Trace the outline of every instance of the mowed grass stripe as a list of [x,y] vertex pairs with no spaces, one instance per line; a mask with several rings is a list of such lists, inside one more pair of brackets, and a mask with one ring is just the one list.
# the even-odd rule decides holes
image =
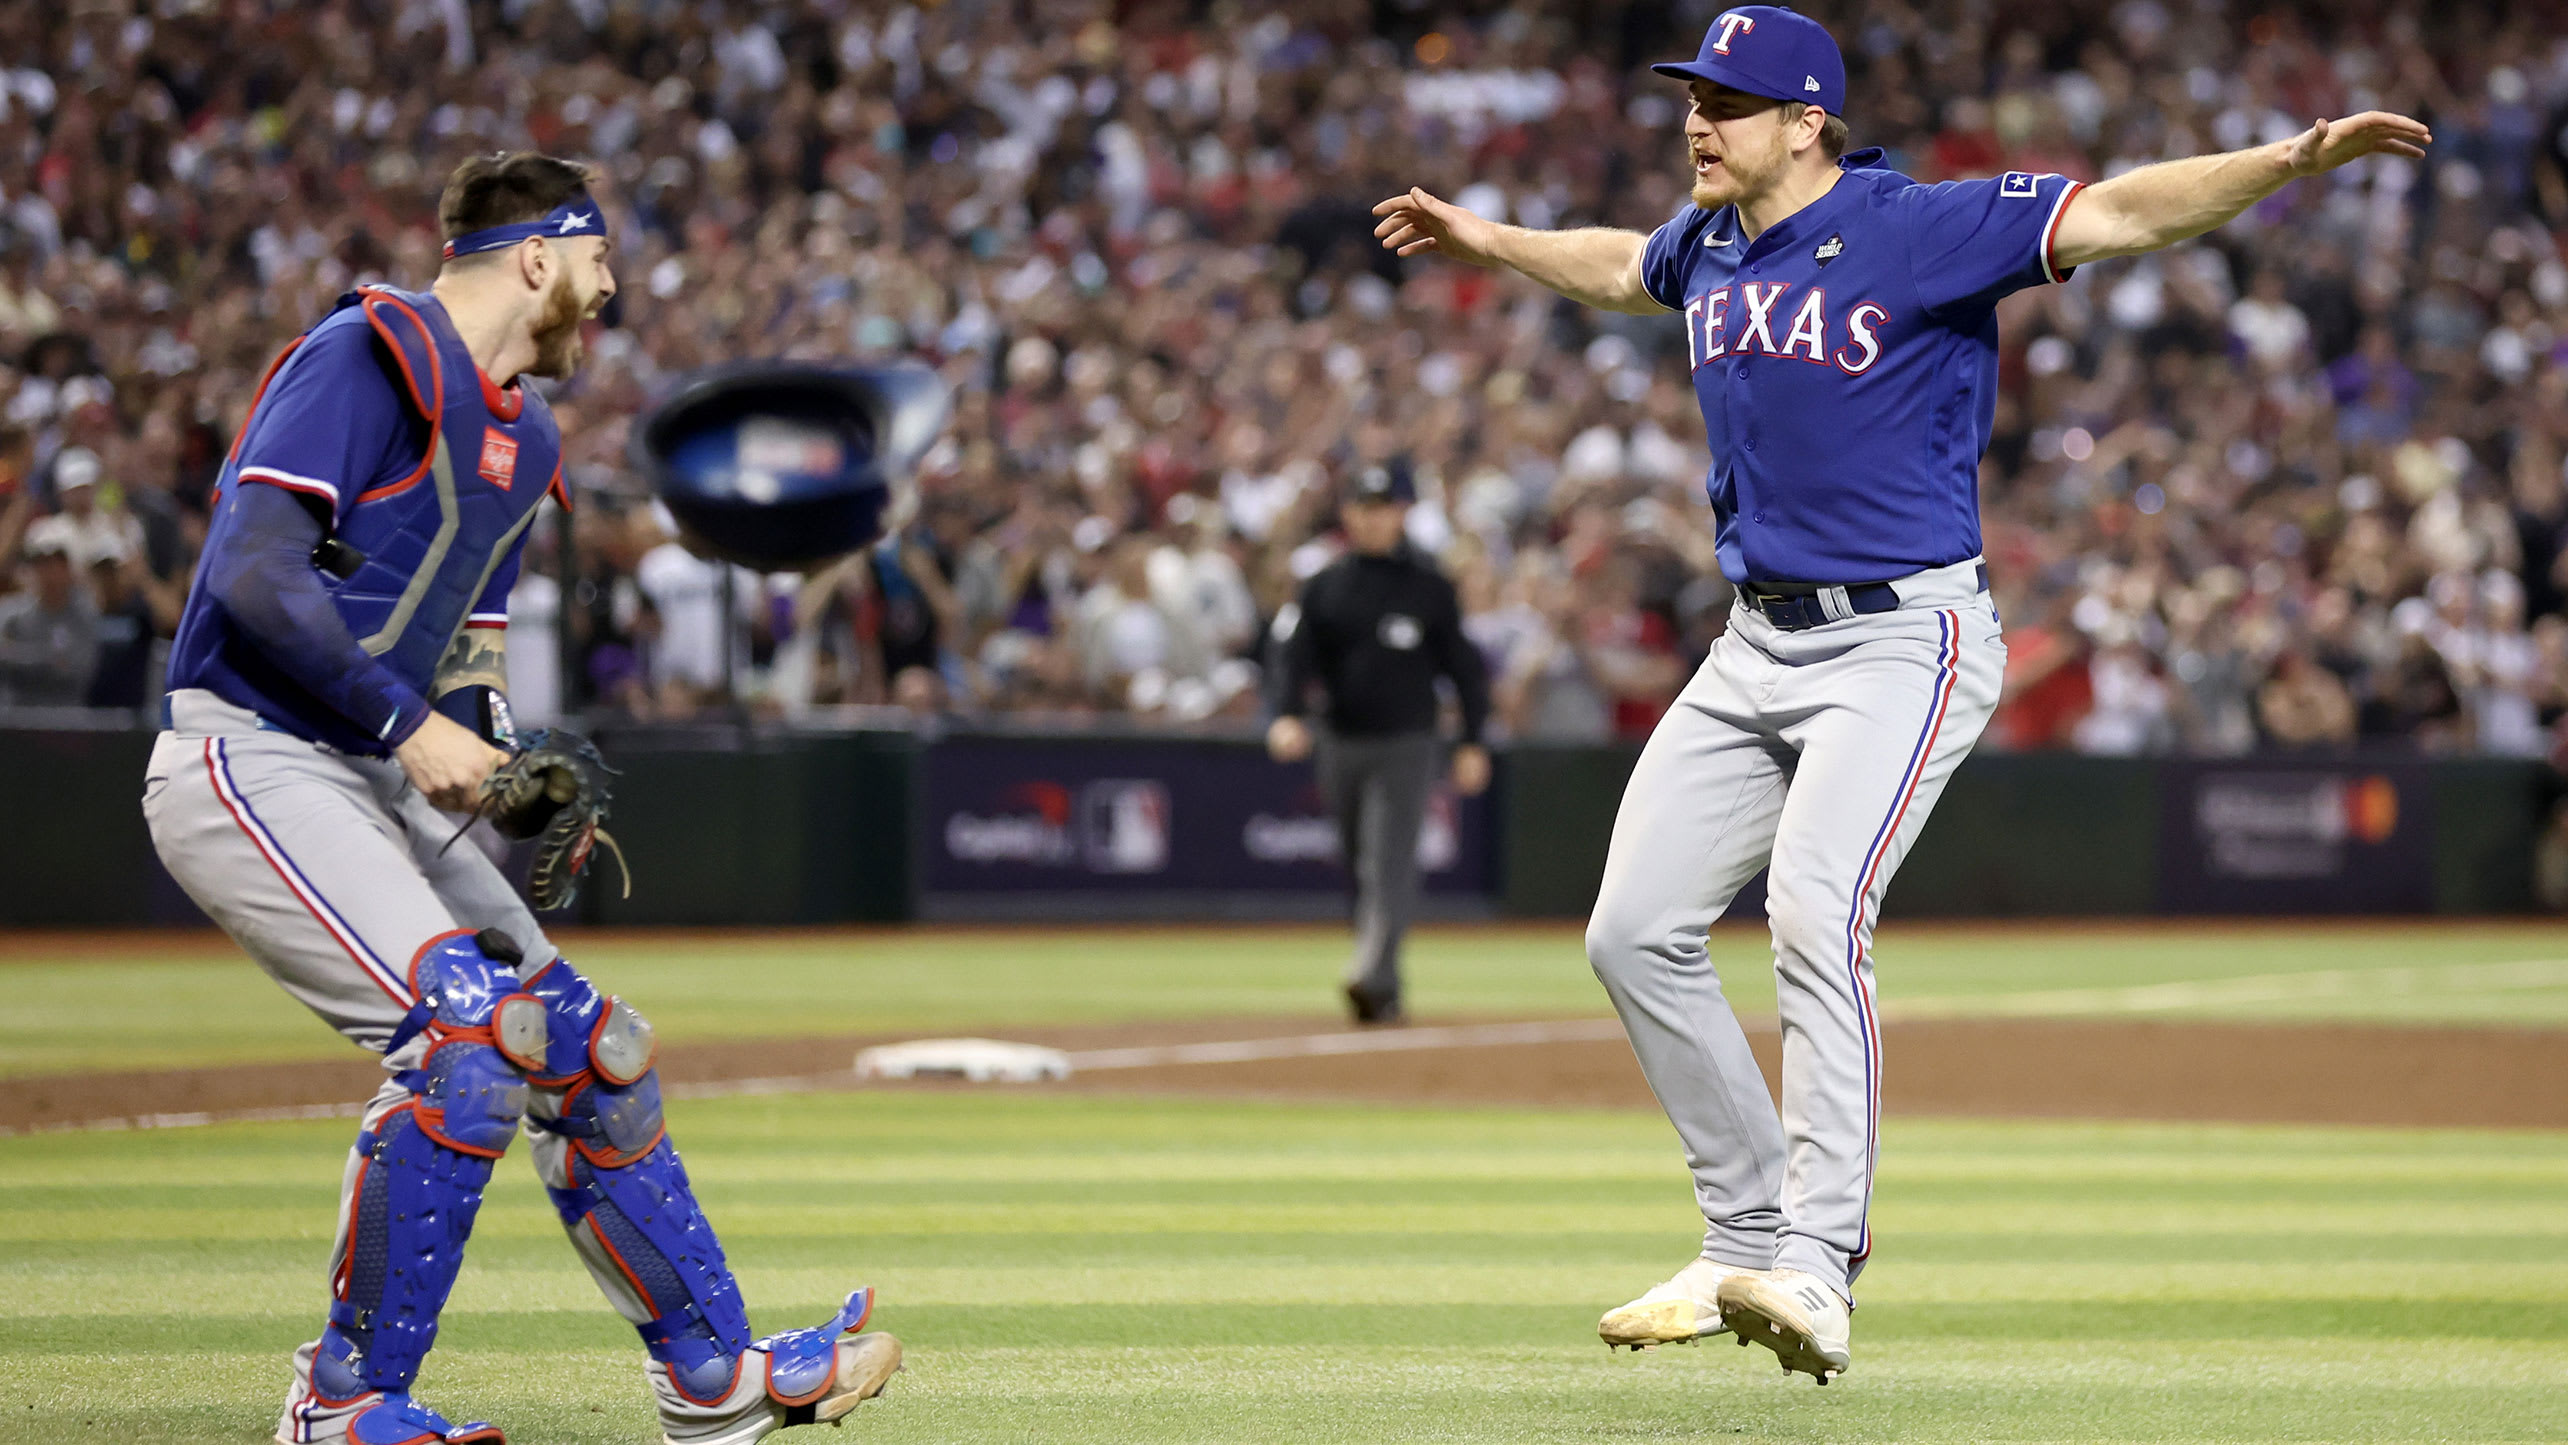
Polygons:
[[[1436,1207],[1396,1202],[1286,1206],[1215,1200],[1194,1204],[1103,1203],[1061,1199],[1057,1216],[1028,1219],[1042,1201],[999,1204],[760,1205],[715,1201],[726,1239],[862,1239],[889,1232],[928,1232],[973,1238],[989,1232],[1048,1233],[1056,1238],[1181,1233],[1263,1236],[1278,1233],[1368,1237],[1397,1229],[1449,1234],[1467,1230],[1487,1207],[1460,1203]],[[2568,1244],[2568,1225],[2556,1204],[2448,1204],[2424,1210],[2366,1202],[2328,1206],[2158,1206],[2104,1210],[2074,1204],[2047,1210],[2031,1203],[2009,1215],[2009,1224],[2027,1233],[2057,1232],[2087,1238],[2102,1229],[2179,1240],[2203,1230],[2278,1236],[2492,1234],[2519,1237],[2541,1233]],[[176,1203],[160,1209],[105,1208],[74,1218],[59,1210],[14,1211],[0,1223],[0,1243],[31,1244],[95,1239],[101,1229],[163,1239],[216,1241],[279,1238],[281,1225],[270,1209],[195,1209]],[[1615,1233],[1640,1237],[1684,1225],[1690,1217],[1674,1206],[1518,1206],[1509,1211],[1518,1231]],[[1884,1206],[1876,1227],[1893,1233],[1910,1220],[1923,1232],[1948,1231],[1984,1220],[1985,1210],[1958,1207],[1940,1211]],[[552,1224],[492,1217],[485,1226],[494,1238],[544,1233]],[[287,1224],[284,1237],[311,1236]],[[937,1216],[922,1228],[922,1209]]]
[[[905,1307],[1015,1307],[1034,1297],[1046,1307],[1473,1307],[1499,1311],[1552,1305],[1594,1313],[1635,1291],[1623,1267],[1526,1265],[1400,1266],[1386,1260],[1235,1266],[1198,1255],[1154,1268],[1066,1264],[1039,1271],[1040,1290],[1029,1290],[1026,1272],[974,1266],[857,1268],[856,1273]],[[1862,1293],[1867,1321],[1875,1306],[2207,1302],[2228,1306],[2316,1299],[2536,1306],[2568,1318],[2568,1267],[2521,1268],[2494,1261],[2411,1260],[2416,1276],[2366,1260],[2328,1267],[2306,1262],[2255,1267],[2236,1262],[1990,1265],[1910,1264],[1867,1283]],[[170,1306],[171,1297],[73,1277],[20,1281],[10,1318],[125,1316]],[[595,1306],[586,1276],[555,1266],[499,1275],[487,1259],[455,1297],[461,1310]],[[233,1277],[185,1302],[218,1314],[253,1306],[288,1313],[320,1301],[316,1285],[288,1276],[265,1285]],[[833,1262],[815,1249],[808,1265],[742,1267],[742,1286],[756,1299],[824,1298],[813,1293],[811,1272]]]
[[[746,1096],[673,1102],[668,1114],[691,1159],[722,1159],[747,1182],[856,1181],[847,1149],[864,1149],[861,1178],[868,1187],[909,1176],[934,1183],[1022,1180],[1047,1170],[1085,1168],[1107,1182],[1233,1177],[1237,1169],[1312,1180],[1446,1176],[1540,1184],[1551,1177],[1658,1174],[1676,1154],[1674,1135],[1656,1113],[1593,1113],[1154,1097],[1136,1099],[996,1088],[981,1091]],[[2259,1181],[2358,1173],[2382,1181],[2488,1176],[2568,1178],[2568,1131],[2289,1128],[2250,1125],[2038,1120],[2006,1122],[1904,1118],[1884,1140],[1882,1155],[1909,1176],[2146,1179],[2180,1183],[2222,1177]],[[338,1179],[338,1159],[312,1157],[312,1139],[353,1137],[352,1122],[325,1120],[239,1124],[138,1134],[67,1132],[0,1139],[0,1188],[46,1179],[148,1183],[183,1163],[191,1182],[261,1182],[300,1175]]]
[[[883,1404],[866,1406],[854,1423],[867,1441],[1244,1442],[1719,1440],[2389,1441],[2422,1438],[2478,1442],[2556,1440],[2566,1428],[2546,1347],[2491,1347],[2451,1361],[2425,1358],[2409,1342],[2328,1341],[2314,1358],[2308,1341],[2288,1338],[2085,1347],[2031,1367],[2016,1343],[1949,1340],[1877,1346],[1866,1355],[1867,1384],[1823,1391],[1754,1368],[1751,1356],[1729,1350],[1673,1350],[1637,1358],[1524,1346],[990,1346],[914,1363]],[[108,1424],[121,1442],[183,1442],[263,1438],[274,1408],[207,1400],[205,1381],[229,1381],[267,1361],[236,1353],[199,1353],[202,1374],[153,1374],[154,1355],[108,1351],[57,1359],[0,1421],[0,1442],[80,1439]],[[650,1418],[630,1387],[602,1393],[569,1384],[631,1373],[624,1351],[564,1344],[548,1353],[549,1373],[530,1372],[522,1353],[487,1347],[442,1349],[427,1382],[432,1392],[510,1421],[543,1420],[545,1445],[628,1445],[651,1437]],[[111,1396],[132,1403],[112,1413],[86,1403]]]
[[[1081,1241],[1077,1264],[1065,1266],[1059,1235],[876,1234],[857,1240],[856,1270],[880,1285],[897,1280],[903,1298],[926,1298],[920,1287],[941,1270],[1012,1273],[1200,1266],[1224,1269],[1326,1267],[1350,1257],[1396,1259],[1399,1264],[1365,1266],[1444,1275],[1496,1271],[1515,1298],[1531,1279],[1581,1271],[1580,1297],[1625,1286],[1629,1261],[1664,1246],[1665,1231],[1562,1235],[1491,1229],[1467,1234],[1434,1233],[1100,1236]],[[167,1305],[170,1292],[153,1279],[190,1275],[233,1302],[253,1298],[303,1299],[312,1287],[301,1275],[277,1273],[274,1238],[253,1241],[77,1242],[46,1244],[40,1262],[17,1267],[9,1277],[31,1308],[105,1312]],[[2557,1234],[2451,1237],[2420,1234],[2318,1237],[2199,1235],[2179,1242],[2183,1262],[2200,1266],[2291,1266],[2360,1263],[2389,1268],[2492,1265],[2520,1268],[2524,1258],[2544,1259],[2561,1249]],[[2162,1266],[2171,1253],[2164,1236],[2097,1234],[2027,1238],[2001,1232],[1929,1233],[1899,1231],[1895,1259],[1865,1281],[1868,1302],[1905,1288],[1912,1272],[1937,1264],[1984,1270],[1991,1259],[2042,1267]],[[512,1278],[584,1279],[561,1252],[559,1238],[539,1231],[476,1235],[475,1264]],[[844,1267],[851,1249],[846,1236],[762,1238],[754,1267],[781,1273],[829,1263]],[[318,1231],[293,1238],[327,1244]]]
[[[1888,1305],[1864,1308],[1866,1332],[1900,1340],[1969,1339],[2026,1341],[2047,1358],[2071,1342],[2359,1340],[2554,1342],[2568,1349],[2568,1312],[2554,1304],[2427,1301],[2407,1310],[2383,1310],[2375,1300],[2312,1295],[2207,1311],[2178,1303],[2037,1301],[2008,1304]],[[1242,1328],[1238,1302],[1149,1301],[1123,1304],[1046,1300],[1040,1324],[1028,1325],[1019,1300],[1008,1307],[913,1304],[884,1314],[878,1324],[923,1350],[1029,1346],[1163,1348],[1236,1338]],[[1352,1304],[1275,1301],[1253,1330],[1262,1345],[1393,1347],[1428,1341],[1500,1349],[1544,1338],[1562,1347],[1593,1348],[1596,1310],[1585,1305],[1472,1301],[1487,1307],[1457,1312],[1441,1304]],[[539,1353],[555,1347],[614,1347],[632,1336],[598,1307],[583,1311],[474,1309],[440,1340],[459,1348],[497,1348]],[[116,1349],[183,1356],[192,1337],[263,1340],[282,1357],[311,1333],[264,1314],[131,1314],[116,1325]],[[55,1357],[98,1349],[98,1319],[87,1315],[35,1315],[14,1324],[6,1346],[12,1355]],[[830,1312],[816,1302],[774,1327],[811,1322],[800,1315]],[[1772,1369],[1772,1358],[1740,1357]]]
[[[1116,1180],[1110,1167],[1093,1172],[1048,1169],[1039,1157],[1020,1170],[959,1172],[946,1177],[933,1168],[867,1178],[863,1199],[905,1202],[962,1195],[996,1201],[1021,1197],[1128,1199],[1137,1185],[1171,1201],[1244,1195],[1280,1200],[1329,1199],[1347,1184],[1402,1183],[1421,1203],[1475,1202],[1495,1189],[1528,1206],[1589,1199],[1601,1191],[1666,1181],[1676,1151],[1672,1147],[1627,1167],[1522,1175],[1470,1167],[1446,1172],[1414,1157],[1383,1158],[1378,1169],[1366,1169],[1363,1157],[1331,1159],[1306,1175],[1270,1170],[1242,1177],[1217,1169],[1136,1167],[1129,1177]],[[2345,1157],[2322,1166],[2193,1168],[2169,1158],[2166,1171],[2151,1170],[2141,1158],[2088,1169],[2069,1159],[2055,1168],[1993,1160],[1983,1170],[1958,1169],[1949,1161],[1899,1160],[1903,1178],[1923,1197],[1972,1192],[1996,1181],[2044,1198],[2104,1201],[2180,1193],[2189,1198],[2255,1201],[2341,1198],[2345,1184],[2362,1183],[2369,1198],[2428,1198],[2462,1192],[2536,1199],[2555,1196],[2568,1181],[2568,1166],[2493,1162],[2485,1169],[2450,1161],[2431,1171],[2369,1170],[2358,1157]],[[29,1167],[0,1185],[0,1198],[38,1204],[67,1193],[113,1187],[140,1198],[174,1188],[167,1173],[144,1168],[85,1177],[79,1165]],[[719,1185],[757,1198],[794,1200],[844,1194],[845,1182],[829,1178],[825,1154],[783,1171],[731,1154],[688,1150],[688,1158],[742,1165]],[[290,1177],[336,1182],[305,1159],[281,1164],[276,1175],[189,1181],[189,1193],[253,1202],[284,1187]],[[501,1177],[526,1166],[502,1163]],[[332,1126],[324,1140],[350,1131]]]

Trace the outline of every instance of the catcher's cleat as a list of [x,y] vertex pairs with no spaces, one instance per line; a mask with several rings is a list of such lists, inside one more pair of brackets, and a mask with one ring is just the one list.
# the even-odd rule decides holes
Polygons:
[[1725,1326],[1736,1333],[1742,1346],[1753,1342],[1774,1350],[1784,1371],[1808,1373],[1823,1387],[1850,1366],[1850,1314],[1847,1302],[1827,1285],[1804,1271],[1781,1269],[1767,1272],[1745,1272],[1732,1275],[1718,1286],[1717,1301]]
[[507,1445],[502,1430],[479,1420],[460,1426],[450,1424],[434,1410],[403,1392],[368,1392],[354,1400],[319,1402],[337,1409],[313,1412],[299,1422],[292,1409],[273,1438],[281,1445],[310,1445],[314,1442],[343,1442],[347,1445]]
[[879,1396],[903,1363],[898,1339],[884,1334],[859,1334],[871,1313],[872,1291],[860,1289],[851,1294],[838,1316],[817,1328],[786,1331],[757,1340],[736,1360],[725,1388],[716,1397],[698,1398],[656,1360],[649,1368],[664,1431],[664,1445],[750,1445],[778,1431],[800,1425],[839,1422],[865,1400]]
[[1716,1294],[1724,1279],[1751,1271],[1699,1257],[1670,1278],[1637,1298],[1604,1314],[1597,1325],[1599,1335],[1610,1348],[1626,1346],[1636,1351],[1660,1344],[1695,1341],[1725,1330]]

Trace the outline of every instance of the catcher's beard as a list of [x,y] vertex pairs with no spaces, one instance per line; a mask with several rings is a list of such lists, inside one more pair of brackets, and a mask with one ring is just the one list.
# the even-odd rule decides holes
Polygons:
[[562,272],[546,294],[542,310],[531,332],[537,356],[528,370],[538,376],[555,380],[567,379],[574,373],[583,357],[584,348],[580,332],[588,306],[574,289],[567,274]]

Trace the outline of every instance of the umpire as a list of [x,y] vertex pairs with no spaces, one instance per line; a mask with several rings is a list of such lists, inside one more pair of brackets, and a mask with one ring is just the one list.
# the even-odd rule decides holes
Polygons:
[[[1481,741],[1490,699],[1480,654],[1462,633],[1458,594],[1451,580],[1405,542],[1405,523],[1416,493],[1406,466],[1395,462],[1360,472],[1341,505],[1340,518],[1350,551],[1311,577],[1275,624],[1277,662],[1267,749],[1278,762],[1296,762],[1316,751],[1320,786],[1336,821],[1355,891],[1356,952],[1342,991],[1357,1022],[1384,1025],[1402,1021],[1399,944],[1417,902],[1419,837],[1439,760],[1437,677],[1450,678],[1460,701],[1462,736],[1450,763],[1454,788],[1477,795],[1490,779],[1490,758]],[[1314,682],[1325,696],[1325,734],[1317,739],[1304,716]]]

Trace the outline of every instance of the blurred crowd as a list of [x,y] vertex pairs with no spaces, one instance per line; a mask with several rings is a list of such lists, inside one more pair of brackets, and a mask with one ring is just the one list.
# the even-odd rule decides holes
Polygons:
[[[556,392],[577,508],[539,530],[509,637],[521,714],[604,709],[663,719],[734,707],[792,716],[840,705],[1214,724],[1254,716],[1267,622],[1332,551],[1337,486],[1367,464],[1408,467],[1422,496],[1410,532],[1458,578],[1508,736],[1587,741],[1644,734],[1725,621],[1700,483],[1707,462],[1675,320],[1595,315],[1510,277],[1384,255],[1370,240],[1372,202],[1415,184],[1517,224],[1653,227],[1684,199],[1680,92],[1645,63],[1694,50],[1711,3],[847,3],[843,0],[71,0],[0,11],[0,702],[138,706],[203,533],[210,481],[269,356],[357,281],[428,282],[440,181],[470,151],[532,146],[597,162],[619,231],[622,295],[591,335],[589,366]],[[2381,157],[2288,189],[2211,238],[2009,301],[1997,442],[1982,474],[1989,560],[2013,655],[1994,747],[2219,752],[2361,743],[2532,756],[2549,750],[2568,705],[2568,263],[2568,46],[2519,5],[1873,2],[1813,5],[1848,51],[1853,135],[1922,180],[2037,169],[2099,179],[2156,159],[2285,138],[2316,116],[2387,107],[2427,118],[2438,141],[2423,164]],[[675,373],[752,355],[928,359],[957,389],[955,424],[926,464],[916,514],[880,546],[816,575],[763,577],[688,553],[626,463],[627,423]]]

